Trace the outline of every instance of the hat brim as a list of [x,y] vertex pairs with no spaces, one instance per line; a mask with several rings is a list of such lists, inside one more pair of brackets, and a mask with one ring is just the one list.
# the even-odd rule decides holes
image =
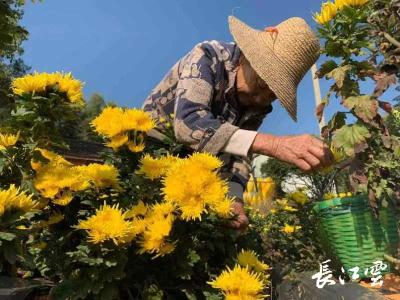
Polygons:
[[229,16],[229,25],[230,31],[236,43],[257,74],[266,82],[269,87],[275,94],[283,106],[294,121],[297,121],[297,87],[299,83],[295,76],[291,71],[274,53],[274,42],[275,37],[271,34],[267,34],[263,31],[256,30],[248,26],[233,16]]

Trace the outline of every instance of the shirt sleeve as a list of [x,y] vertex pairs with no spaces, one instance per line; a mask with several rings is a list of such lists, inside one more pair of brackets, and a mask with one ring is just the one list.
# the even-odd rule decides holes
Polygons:
[[228,153],[244,157],[248,156],[251,145],[252,145],[257,134],[257,131],[253,131],[249,130],[239,129],[234,133],[228,141],[227,143],[222,150],[222,152]]
[[215,116],[211,110],[211,103],[214,94],[215,78],[215,73],[213,70],[217,65],[216,53],[211,53],[210,49],[202,47],[201,43],[192,50],[190,54],[184,62],[183,68],[177,85],[174,112],[174,129],[175,135],[178,141],[190,147],[196,151],[207,152],[216,155],[219,153],[239,127],[231,124]]

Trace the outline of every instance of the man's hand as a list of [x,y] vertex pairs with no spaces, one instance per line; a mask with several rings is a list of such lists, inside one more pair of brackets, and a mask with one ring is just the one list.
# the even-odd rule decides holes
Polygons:
[[295,165],[305,172],[310,171],[330,166],[334,161],[333,155],[328,146],[324,144],[321,140],[310,135],[285,136],[279,137],[267,134],[258,133],[253,143],[252,148],[253,153],[256,153],[270,156]]
[[245,214],[243,202],[239,201],[234,201],[232,205],[232,211],[235,215],[235,219],[229,222],[228,226],[233,229],[236,229],[240,231],[244,231],[247,227],[249,225],[249,221],[247,215]]

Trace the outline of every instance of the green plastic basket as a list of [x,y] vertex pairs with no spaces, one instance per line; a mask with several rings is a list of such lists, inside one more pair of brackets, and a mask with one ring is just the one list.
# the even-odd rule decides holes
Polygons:
[[397,227],[398,217],[391,207],[379,209],[379,219],[374,216],[368,204],[367,198],[363,195],[352,197],[331,199],[317,203],[314,208],[318,218],[318,226],[320,238],[322,245],[330,256],[333,265],[337,268],[343,267],[348,274],[352,274],[348,269],[359,267],[358,275],[362,278],[366,278],[371,277],[369,273],[365,274],[365,270],[373,265],[375,261],[383,261],[388,265],[387,269],[381,272],[381,275],[390,271],[390,267],[384,258],[384,254],[394,255],[397,250],[397,244],[399,240],[397,232]]

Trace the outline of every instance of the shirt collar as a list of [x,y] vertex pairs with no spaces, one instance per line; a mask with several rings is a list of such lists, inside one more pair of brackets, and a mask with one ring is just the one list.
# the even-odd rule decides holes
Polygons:
[[241,52],[239,48],[235,43],[233,49],[231,56],[231,59],[225,61],[225,69],[227,70],[228,76],[228,82],[227,86],[225,90],[225,93],[227,93],[232,89],[235,87],[236,77],[237,72],[239,64],[239,60],[241,55]]

